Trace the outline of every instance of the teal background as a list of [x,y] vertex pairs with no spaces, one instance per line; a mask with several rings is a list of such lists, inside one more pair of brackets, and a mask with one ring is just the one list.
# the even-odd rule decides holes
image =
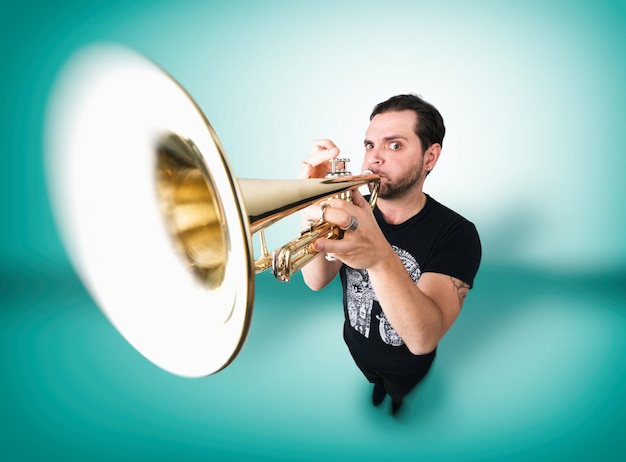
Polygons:
[[[24,1],[0,5],[0,123],[2,127],[0,277],[0,459],[5,460],[486,460],[624,460],[626,318],[626,251],[623,177],[626,172],[626,3],[613,1],[443,2],[399,1],[134,1]],[[371,106],[390,95],[407,91],[418,92],[441,108],[448,130],[441,159],[425,190],[476,222],[485,246],[482,268],[458,322],[442,342],[435,367],[397,419],[369,404],[370,388],[350,360],[341,339],[340,288],[335,284],[321,293],[308,292],[298,275],[290,284],[280,284],[266,274],[258,275],[255,314],[250,337],[240,357],[224,371],[202,379],[183,379],[161,371],[134,351],[106,320],[81,285],[61,245],[49,206],[44,171],[46,106],[57,72],[75,49],[100,40],[129,45],[154,60],[184,85],[214,125],[238,177],[292,178],[314,138],[330,137],[360,166],[361,142]],[[270,237],[278,243],[294,237],[295,224],[288,222]]]

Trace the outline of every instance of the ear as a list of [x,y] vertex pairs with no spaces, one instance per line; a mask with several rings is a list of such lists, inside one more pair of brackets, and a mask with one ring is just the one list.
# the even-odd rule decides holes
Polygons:
[[428,174],[435,166],[440,156],[441,152],[441,145],[438,143],[434,143],[428,148],[424,154],[424,169]]

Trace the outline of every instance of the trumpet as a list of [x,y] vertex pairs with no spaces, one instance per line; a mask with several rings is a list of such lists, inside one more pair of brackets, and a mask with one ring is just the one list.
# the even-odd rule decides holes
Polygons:
[[[370,172],[353,176],[346,168],[347,159],[334,159],[325,178],[302,180],[269,180],[236,178],[217,135],[197,104],[178,82],[150,60],[132,50],[114,45],[93,45],[78,52],[63,68],[55,85],[46,119],[47,176],[54,214],[65,248],[77,273],[97,305],[132,346],[155,365],[171,373],[186,377],[199,377],[214,374],[231,364],[243,347],[251,325],[256,274],[269,269],[283,283],[318,255],[312,244],[320,238],[341,239],[344,231],[322,220],[311,224],[301,235],[271,253],[267,247],[264,231],[283,218],[326,198],[337,197],[350,201],[352,191],[362,186],[370,187],[370,205],[375,206],[380,178]],[[258,234],[261,243],[260,256],[255,259],[252,238]]]

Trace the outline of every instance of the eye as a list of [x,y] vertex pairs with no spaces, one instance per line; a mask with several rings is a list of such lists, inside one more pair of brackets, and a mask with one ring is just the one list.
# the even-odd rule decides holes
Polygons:
[[402,146],[400,142],[391,142],[389,145],[389,147],[390,149],[395,151],[401,149]]
[[373,143],[369,142],[365,143],[364,142],[364,146],[366,150],[370,150],[373,149],[374,146]]

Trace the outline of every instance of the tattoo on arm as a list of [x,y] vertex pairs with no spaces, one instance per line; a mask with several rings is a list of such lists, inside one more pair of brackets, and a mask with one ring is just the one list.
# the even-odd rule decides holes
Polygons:
[[461,308],[467,295],[469,289],[469,285],[464,282],[459,280],[452,277],[449,278],[451,279],[454,289],[456,292],[459,300],[460,306]]

